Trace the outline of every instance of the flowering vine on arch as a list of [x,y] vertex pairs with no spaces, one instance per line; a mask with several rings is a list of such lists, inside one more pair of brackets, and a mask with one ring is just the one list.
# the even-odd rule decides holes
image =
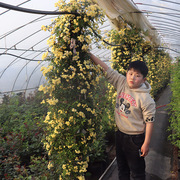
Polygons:
[[50,159],[48,167],[56,172],[59,179],[83,179],[88,166],[89,159],[96,150],[93,145],[103,134],[101,132],[101,125],[102,109],[98,105],[99,97],[95,94],[98,90],[98,85],[102,72],[100,68],[91,63],[88,53],[90,42],[91,44],[93,38],[96,39],[90,27],[90,26],[95,29],[99,29],[98,25],[103,23],[103,19],[104,17],[98,6],[89,0],[72,0],[68,3],[62,0],[55,4],[60,11],[77,12],[81,15],[79,16],[68,14],[60,16],[54,20],[50,26],[42,26],[42,30],[47,30],[51,32],[51,36],[48,41],[51,51],[50,53],[47,52],[43,54],[42,59],[49,61],[49,66],[41,68],[43,74],[47,80],[47,84],[40,86],[39,90],[49,95],[47,99],[44,99],[42,103],[49,103],[49,111],[46,116],[45,121],[47,125],[47,132],[44,143]]

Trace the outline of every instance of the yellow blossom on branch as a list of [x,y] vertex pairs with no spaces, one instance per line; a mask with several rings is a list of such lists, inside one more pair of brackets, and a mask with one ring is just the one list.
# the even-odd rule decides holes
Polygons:
[[[101,137],[103,133],[99,133],[102,115],[102,111],[97,102],[99,100],[96,95],[100,87],[99,88],[101,70],[92,63],[87,52],[89,49],[93,38],[96,41],[100,41],[95,36],[89,25],[93,27],[96,32],[99,33],[99,24],[103,24],[103,14],[99,7],[90,0],[79,0],[81,1],[71,0],[68,2],[61,0],[55,4],[59,9],[60,11],[71,12],[76,12],[81,14],[76,16],[71,14],[62,15],[53,20],[51,26],[46,26],[51,35],[47,42],[51,51],[43,55],[42,59],[46,59],[49,63],[46,67],[42,67],[41,70],[47,82],[44,86],[40,86],[39,90],[46,92],[47,96],[44,101],[47,105],[50,113],[46,115],[45,122],[47,126],[47,131],[45,141],[47,151],[50,159],[53,159],[53,163],[59,178],[60,179],[68,179],[72,176],[72,179],[84,179],[84,175],[87,170],[89,159],[87,163],[88,156],[91,156],[93,143],[97,140],[97,137]],[[42,29],[47,30],[43,26]]]

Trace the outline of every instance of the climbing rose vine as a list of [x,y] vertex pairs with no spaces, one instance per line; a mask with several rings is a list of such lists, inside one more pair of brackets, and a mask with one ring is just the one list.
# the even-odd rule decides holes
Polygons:
[[[104,16],[96,4],[89,0],[70,0],[67,4],[63,0],[56,3],[56,6],[60,11],[73,12],[79,13],[81,15],[64,14],[52,21],[52,24],[48,26],[42,26],[43,30],[52,32],[48,42],[51,52],[47,52],[43,54],[42,59],[48,61],[50,65],[41,68],[43,74],[47,80],[46,84],[40,86],[39,90],[48,95],[48,98],[44,99],[42,103],[46,103],[50,106],[44,122],[47,124],[46,136],[44,141],[44,145],[49,154],[49,163],[48,168],[54,171],[59,179],[77,179],[82,180],[87,170],[89,160],[93,154],[98,150],[98,140],[103,138],[103,133],[101,133],[101,124],[102,110],[99,106],[100,99],[97,97],[99,78],[100,80],[102,72],[101,69],[93,64],[92,63],[87,52],[92,41],[92,39],[95,39],[92,29],[98,30],[101,23],[102,25]],[[97,31],[95,32],[99,34],[101,32]]]

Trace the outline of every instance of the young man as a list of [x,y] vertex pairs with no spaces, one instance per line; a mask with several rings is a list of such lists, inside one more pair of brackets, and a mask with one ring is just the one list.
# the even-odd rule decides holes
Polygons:
[[145,162],[144,157],[148,154],[150,141],[152,133],[154,119],[155,117],[155,102],[151,97],[149,93],[151,89],[150,85],[146,80],[146,76],[148,72],[148,69],[145,63],[141,61],[135,61],[130,64],[127,72],[126,77],[120,74],[109,67],[97,57],[90,53],[89,52],[91,60],[97,65],[100,65],[106,73],[106,79],[116,88],[117,92],[116,104],[115,109],[115,119],[118,130],[116,133],[116,153],[119,175],[119,180],[130,180],[130,176],[134,180],[145,180]]

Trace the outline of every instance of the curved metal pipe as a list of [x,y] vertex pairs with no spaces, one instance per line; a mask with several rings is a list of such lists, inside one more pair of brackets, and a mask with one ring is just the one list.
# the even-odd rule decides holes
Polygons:
[[[28,0],[26,1],[21,3],[16,6],[19,6],[28,2],[32,0]],[[9,9],[1,13],[0,14],[1,15],[2,15],[8,12],[9,11],[11,10]]]
[[57,11],[59,12],[55,11],[46,11],[36,10],[30,9],[19,7],[4,3],[0,2],[0,7],[13,10],[27,13],[37,14],[52,15],[57,15],[68,14],[72,14],[77,16],[81,15],[79,13],[75,12],[66,12],[68,11],[61,12]]

